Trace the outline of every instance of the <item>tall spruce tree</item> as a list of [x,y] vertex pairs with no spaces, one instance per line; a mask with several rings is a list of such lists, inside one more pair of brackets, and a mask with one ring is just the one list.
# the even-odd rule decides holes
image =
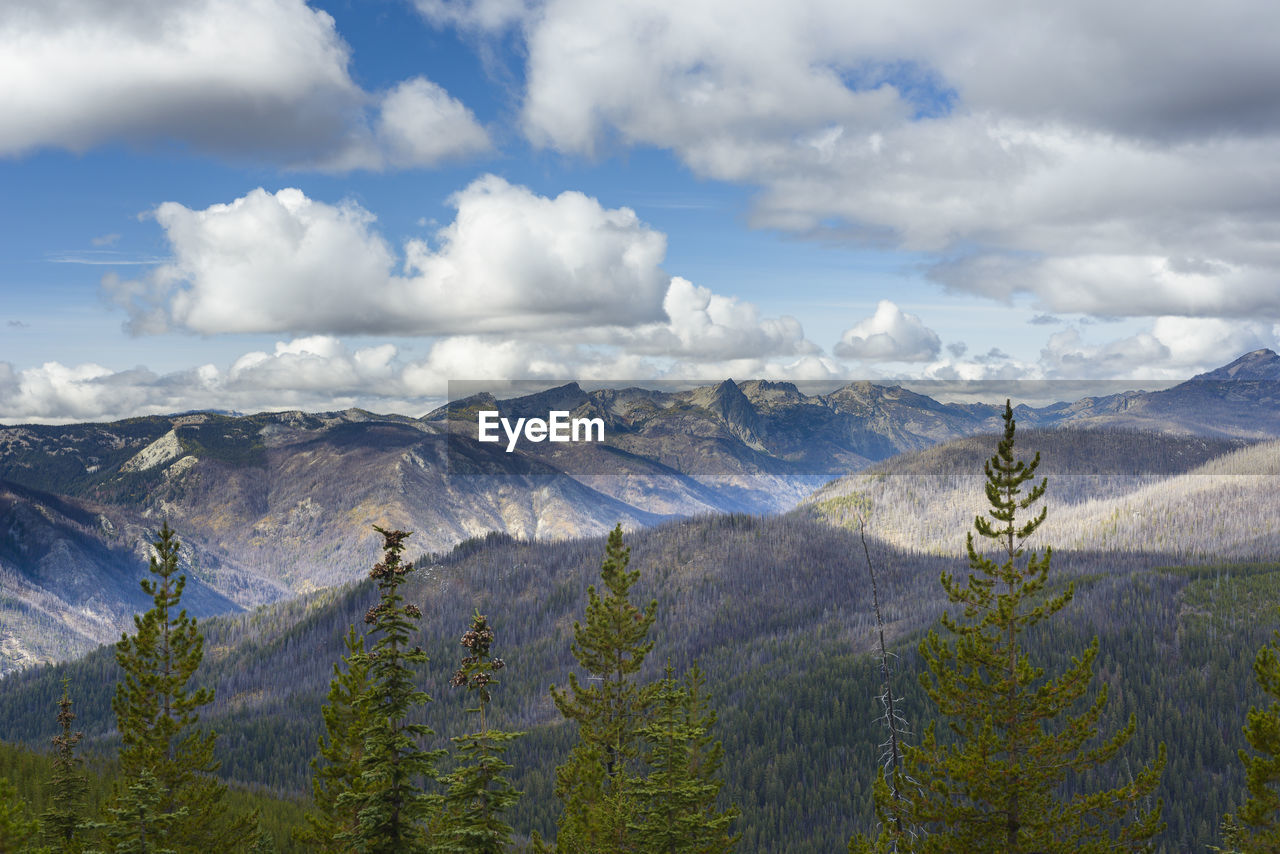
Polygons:
[[735,805],[720,810],[716,804],[723,784],[720,774],[724,749],[711,735],[716,719],[705,694],[705,678],[695,663],[682,682],[675,678],[668,663],[665,676],[656,689],[654,720],[640,731],[648,745],[647,755],[648,775],[636,788],[643,815],[640,837],[645,854],[726,854],[734,849],[741,835],[732,833],[732,825],[741,812]]
[[436,779],[435,765],[442,751],[424,751],[420,741],[434,733],[427,725],[409,722],[412,715],[432,699],[416,687],[419,675],[415,668],[428,662],[422,646],[409,644],[422,613],[416,605],[405,602],[399,588],[416,567],[401,558],[409,532],[374,527],[384,538],[384,556],[369,573],[379,589],[379,602],[368,610],[365,619],[375,640],[373,650],[351,655],[352,667],[367,668],[369,688],[354,702],[356,713],[362,721],[363,752],[360,758],[361,780],[358,788],[340,794],[335,803],[340,810],[353,810],[357,823],[351,831],[338,834],[337,839],[363,854],[414,854],[429,851],[428,823],[438,812],[438,798],[426,790],[427,781]]
[[1224,841],[1229,850],[1255,854],[1280,854],[1280,631],[1276,631],[1271,642],[1260,649],[1255,658],[1254,671],[1257,682],[1271,701],[1266,708],[1253,707],[1249,710],[1244,732],[1247,743],[1257,754],[1241,749],[1238,754],[1245,770],[1248,798],[1235,814],[1224,821]]
[[512,741],[525,734],[492,729],[486,718],[486,710],[492,699],[491,688],[498,683],[493,674],[505,668],[505,661],[490,654],[495,636],[486,616],[477,611],[460,642],[468,650],[450,683],[455,687],[464,687],[477,705],[469,711],[479,716],[479,730],[452,739],[457,751],[457,767],[441,781],[447,788],[444,800],[443,831],[434,851],[438,854],[500,854],[510,843],[513,830],[502,818],[502,813],[513,805],[521,795],[504,775],[513,766],[503,760],[502,755]]
[[640,572],[627,570],[631,550],[623,545],[620,524],[609,535],[600,574],[607,593],[602,596],[590,585],[584,623],[574,622],[571,652],[590,676],[585,685],[571,672],[567,691],[551,687],[552,700],[565,718],[578,724],[579,739],[566,762],[557,769],[555,791],[563,804],[555,847],[561,852],[624,852],[641,850],[638,828],[642,808],[636,793],[638,757],[644,742],[642,730],[650,722],[657,686],[640,684],[636,676],[653,645],[647,636],[656,616],[656,599],[642,610],[628,600]]
[[[946,721],[951,738],[941,739],[932,723],[918,746],[905,746],[905,771],[912,783],[899,788],[907,798],[910,823],[925,833],[916,840],[892,840],[909,850],[927,852],[986,851],[1019,852],[1108,852],[1145,850],[1162,827],[1159,805],[1143,810],[1163,771],[1164,753],[1119,789],[1066,795],[1062,784],[1112,759],[1135,732],[1135,719],[1110,737],[1099,740],[1098,724],[1107,699],[1106,685],[1076,713],[1088,689],[1098,648],[1097,638],[1060,674],[1051,678],[1031,661],[1023,645],[1026,633],[1061,610],[1073,599],[1073,585],[1054,595],[1048,590],[1051,550],[1024,555],[1026,543],[1046,519],[1047,507],[1023,522],[1018,516],[1043,497],[1048,481],[1035,482],[1039,454],[1030,463],[1014,458],[1015,423],[1011,406],[1006,404],[1003,436],[993,457],[985,464],[987,515],[975,518],[976,533],[993,544],[1000,562],[979,551],[971,531],[966,546],[970,571],[963,582],[946,572],[940,580],[950,602],[961,607],[959,617],[946,612],[941,621],[949,640],[931,631],[919,648],[928,671],[921,674],[921,684]],[[882,801],[889,787],[875,790]]]
[[135,635],[124,635],[116,645],[116,659],[121,672],[112,704],[121,738],[120,765],[124,788],[118,795],[121,819],[136,823],[154,817],[154,827],[138,829],[139,838],[148,838],[153,846],[183,853],[242,849],[252,841],[253,819],[231,818],[225,806],[226,786],[212,776],[220,765],[213,757],[215,734],[198,731],[199,709],[213,701],[213,692],[206,688],[192,689],[190,683],[203,658],[203,638],[195,621],[180,605],[187,577],[179,571],[180,543],[166,521],[158,533],[149,562],[151,578],[141,580],[142,590],[153,599],[153,608],[135,618]]
[[341,665],[335,664],[326,704],[321,710],[326,734],[319,739],[319,756],[312,760],[313,778],[313,809],[305,815],[306,825],[296,831],[295,836],[308,850],[328,854],[340,854],[350,850],[350,845],[340,840],[339,836],[354,833],[358,823],[355,805],[359,798],[348,799],[341,807],[337,802],[343,793],[360,794],[362,785],[362,763],[366,722],[357,703],[370,689],[368,660],[363,636],[351,625],[344,640],[347,651]]
[[72,710],[73,704],[69,694],[69,678],[64,678],[62,695],[59,701],[57,719],[61,732],[53,737],[54,757],[47,789],[48,808],[42,815],[42,832],[45,842],[63,852],[73,854],[82,850],[87,824],[85,814],[85,801],[89,783],[81,768],[83,759],[76,755],[75,749],[84,736],[83,732],[72,732],[72,724],[76,717]]

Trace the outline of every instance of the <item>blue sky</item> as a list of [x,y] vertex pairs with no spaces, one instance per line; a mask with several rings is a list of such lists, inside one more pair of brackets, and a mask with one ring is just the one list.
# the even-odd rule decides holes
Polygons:
[[1183,378],[1280,341],[1280,162],[1280,54],[1271,42],[1280,14],[1271,3],[1076,3],[1045,9],[1009,2],[885,2],[726,0],[347,0],[175,0],[171,3],[16,0],[0,9],[0,135],[0,422],[95,420],[189,409],[364,408],[420,414],[456,379],[1032,379],[1157,381]]

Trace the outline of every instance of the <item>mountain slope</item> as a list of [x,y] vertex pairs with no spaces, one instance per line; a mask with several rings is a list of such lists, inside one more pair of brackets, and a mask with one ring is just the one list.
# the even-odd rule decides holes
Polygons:
[[[25,665],[66,656],[118,638],[121,632],[132,629],[132,615],[150,606],[138,584],[146,569],[146,557],[135,546],[142,529],[135,519],[100,506],[44,493],[0,480],[0,590],[0,673]],[[193,615],[202,616],[237,611],[239,606],[213,588],[230,586],[226,578],[216,580],[188,563],[189,581],[186,605]]]
[[[899,387],[857,382],[825,394],[805,394],[790,382],[725,382],[676,392],[630,388],[585,391],[575,383],[502,401],[484,392],[418,419],[353,410],[316,414],[288,412],[236,417],[209,413],[135,419],[109,424],[0,428],[0,478],[45,497],[13,497],[10,511],[34,519],[55,501],[84,503],[84,513],[109,519],[116,528],[79,523],[71,562],[101,568],[104,587],[62,582],[12,558],[0,567],[0,591],[11,604],[0,615],[0,673],[18,662],[72,654],[113,633],[135,594],[108,580],[144,566],[147,540],[163,518],[178,530],[200,579],[227,609],[254,606],[356,578],[375,555],[374,523],[417,531],[420,548],[437,551],[496,529],[523,538],[550,540],[606,531],[620,521],[629,529],[705,513],[786,511],[827,480],[898,454],[993,430],[1001,412],[997,404],[947,404]],[[1053,489],[1065,500],[1118,497],[1144,484],[1100,475],[1169,473],[1235,446],[1221,443],[1174,445],[1168,434],[1280,435],[1280,400],[1274,395],[1280,356],[1260,350],[1162,393],[1135,392],[1038,408],[1017,407],[1024,426],[1141,424],[1159,432],[1137,444],[1119,437],[1106,472],[1060,479]],[[494,409],[509,417],[543,417],[554,408],[607,423],[604,443],[525,443],[509,454],[504,445],[477,442],[473,420],[479,409]],[[940,549],[939,537],[959,519],[957,503],[925,517],[933,532],[908,531],[917,516],[886,517],[885,538],[912,547]],[[1080,517],[1062,535],[1082,548],[1101,542],[1081,532],[1097,522],[1120,537],[1132,534],[1124,525]],[[973,473],[981,458],[961,444],[938,451]],[[932,498],[885,494],[883,503],[928,506]],[[1052,466],[1070,458],[1069,440],[1055,440]],[[892,466],[930,466],[929,457],[895,457]],[[28,535],[14,527],[14,548]],[[1163,546],[1158,539],[1146,538],[1140,547]],[[66,629],[49,633],[50,618]]]
[[[857,534],[798,514],[767,519],[727,516],[664,525],[628,536],[633,566],[642,572],[636,599],[658,598],[660,611],[645,677],[654,679],[668,659],[679,670],[697,657],[707,675],[726,750],[729,795],[743,807],[744,852],[813,852],[837,850],[852,830],[869,828],[870,789],[881,733],[876,722],[879,677],[868,653],[875,637],[866,571]],[[1166,851],[1194,850],[1211,839],[1198,835],[1229,807],[1241,775],[1231,750],[1249,702],[1248,651],[1266,633],[1248,602],[1280,577],[1277,565],[1198,573],[1161,570],[1165,555],[1059,551],[1054,553],[1054,584],[1077,580],[1077,600],[1052,626],[1052,638],[1033,639],[1052,665],[1101,635],[1100,671],[1114,692],[1105,727],[1114,728],[1135,712],[1141,737],[1129,755],[1135,764],[1148,758],[1156,739],[1169,741],[1172,766],[1163,791],[1170,820]],[[531,544],[493,536],[425,562],[404,591],[424,612],[420,641],[432,658],[423,686],[435,699],[425,713],[441,744],[467,726],[464,699],[447,686],[461,650],[456,641],[475,607],[488,614],[498,635],[494,651],[508,663],[492,711],[506,728],[530,731],[510,754],[515,783],[527,793],[511,819],[521,833],[551,830],[553,771],[573,742],[549,700],[548,688],[577,670],[569,652],[573,619],[580,619],[587,585],[598,581],[601,539]],[[320,725],[318,710],[347,625],[360,625],[376,593],[366,584],[322,591],[237,617],[204,622],[208,654],[200,681],[216,687],[218,702],[203,720],[219,731],[224,773],[235,779],[288,791],[303,788]],[[107,649],[72,664],[27,671],[0,681],[0,718],[10,738],[43,743],[55,725],[52,714],[62,675],[70,676],[81,725],[98,748],[111,745],[110,697],[116,671]],[[963,565],[956,560],[895,548],[871,537],[890,642],[900,656],[901,686],[913,727],[920,727],[929,708],[914,685],[914,642],[944,607],[937,575]],[[1195,782],[1210,776],[1219,781],[1208,793]]]
[[[1280,552],[1280,529],[1271,522],[1280,512],[1280,493],[1274,489],[1280,469],[1280,441],[1244,445],[1238,440],[1182,438],[1167,435],[1091,430],[1020,431],[1019,448],[1024,454],[1043,453],[1040,474],[1048,478],[1047,499],[1056,509],[1040,532],[1042,541],[1070,549],[1160,553],[1177,562],[1249,560]],[[991,437],[960,440],[904,457],[829,483],[804,502],[804,510],[836,526],[857,528],[859,515],[869,531],[899,547],[939,554],[960,555],[963,542],[955,537],[983,508],[981,465],[995,446]]]

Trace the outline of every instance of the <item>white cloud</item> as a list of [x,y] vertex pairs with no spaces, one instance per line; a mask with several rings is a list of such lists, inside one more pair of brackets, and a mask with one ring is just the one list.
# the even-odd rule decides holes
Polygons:
[[1096,344],[1088,343],[1075,326],[1051,334],[1038,362],[1047,377],[1069,379],[1180,379],[1224,365],[1245,352],[1280,346],[1280,326],[1266,322],[1166,316],[1155,319],[1149,330]]
[[718,294],[661,270],[667,240],[626,208],[608,209],[581,193],[565,192],[551,199],[487,175],[452,197],[458,216],[435,235],[434,246],[421,239],[406,243],[402,261],[375,229],[374,215],[352,202],[332,205],[310,199],[298,189],[255,190],[232,202],[195,211],[170,201],[154,212],[171,245],[174,259],[140,280],[103,279],[107,292],[130,312],[130,328],[139,334],[181,329],[202,334],[280,332],[441,335],[454,343],[440,347],[439,357],[482,336],[521,334],[524,342],[491,349],[487,358],[505,366],[500,353],[513,353],[512,368],[539,362],[529,342],[558,343],[568,329],[580,343],[645,356],[703,361],[817,354],[795,317],[765,318],[754,304]]
[[437,233],[435,247],[420,239],[407,242],[399,274],[395,253],[373,228],[374,215],[351,201],[333,205],[310,199],[297,189],[285,189],[273,194],[258,189],[233,202],[195,211],[170,201],[154,212],[172,247],[174,258],[142,280],[104,280],[108,292],[130,311],[133,331],[152,332],[175,327],[203,334],[261,332],[450,334],[559,330],[602,325],[630,325],[660,319],[669,279],[660,266],[665,250],[665,236],[643,224],[628,208],[606,209],[594,199],[573,191],[549,199],[487,175],[453,196],[457,218]]
[[395,368],[392,363],[398,349],[390,343],[350,352],[338,339],[327,336],[313,336],[285,342],[277,342],[273,354],[258,351],[245,354],[234,362],[227,374],[227,382],[232,387],[281,390],[305,390],[325,393],[370,394],[399,392]]
[[762,318],[757,306],[733,297],[721,296],[678,276],[672,278],[663,301],[666,322],[642,325],[632,330],[605,329],[590,339],[602,343],[611,342],[634,353],[655,356],[667,355],[706,360],[758,359],[766,357],[811,354],[819,349],[805,338],[800,324],[794,317]]
[[377,133],[390,163],[401,166],[432,165],[442,160],[468,155],[490,148],[488,134],[476,122],[471,112],[459,101],[451,96],[440,86],[422,77],[416,77],[398,85],[385,96],[380,105]]
[[200,409],[212,409],[249,412],[298,408],[315,411],[340,409],[355,405],[418,414],[429,405],[403,380],[405,366],[399,362],[396,346],[387,343],[353,351],[336,339],[320,336],[277,343],[273,352],[248,352],[224,370],[209,364],[158,376],[145,368],[117,371],[95,364],[68,366],[53,362],[20,370],[0,361],[0,417],[6,422],[43,422],[96,421]]
[[462,158],[490,150],[492,145],[488,134],[468,108],[437,84],[423,77],[416,77],[402,82],[381,96],[377,106],[377,117],[355,125],[346,143],[332,154],[311,164],[315,168],[327,171],[347,171],[353,169],[381,170],[392,168],[430,167],[447,160]]
[[[420,77],[404,82],[379,98],[363,91],[348,74],[350,51],[329,15],[298,0],[115,0],[105,3],[94,0],[9,0],[0,14],[0,94],[0,154],[22,154],[45,146],[81,151],[112,141],[139,143],[175,140],[202,151],[226,155],[263,157],[288,164],[337,169],[432,165],[442,159],[489,148],[488,138],[467,109],[434,84]],[[407,139],[407,134],[430,130],[430,142]]]
[[926,361],[936,358],[941,348],[941,340],[935,332],[924,325],[919,316],[903,312],[895,303],[881,299],[874,315],[860,321],[843,333],[834,350],[836,357],[872,361]]
[[470,30],[501,30],[526,19],[532,10],[525,0],[414,0],[414,4],[423,15],[437,25],[451,25]]
[[[1280,22],[1280,10],[1255,0],[1215,4],[1117,4],[1095,0],[1034,9],[1006,0],[973,3],[811,0],[780,4],[764,0],[548,0],[526,4],[493,0],[451,4],[417,0],[433,22],[501,33],[519,24],[528,49],[522,124],[531,142],[566,153],[597,155],[619,146],[657,146],[671,150],[699,175],[759,186],[754,224],[940,254],[953,262],[934,271],[949,288],[1003,298],[1024,290],[1054,309],[1112,315],[1280,314],[1272,284],[1280,273],[1280,203],[1269,189],[1280,182],[1280,56],[1268,36]],[[1177,269],[1187,257],[1205,262],[1200,273]],[[994,280],[981,275],[992,268],[1009,268]]]

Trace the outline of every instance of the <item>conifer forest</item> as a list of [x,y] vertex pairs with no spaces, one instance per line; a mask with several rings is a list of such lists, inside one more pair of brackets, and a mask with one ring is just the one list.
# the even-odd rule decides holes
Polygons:
[[[182,535],[165,521],[152,535],[140,609],[118,641],[71,660],[15,670],[0,685],[0,850],[99,852],[317,851],[338,852],[944,852],[1275,851],[1280,839],[1280,564],[1182,555],[1127,537],[1115,518],[1089,521],[1087,504],[1148,487],[1110,483],[1108,457],[1133,453],[1121,436],[1024,434],[1007,404],[1000,435],[963,440],[941,449],[948,462],[902,458],[827,486],[784,516],[711,515],[626,533],[535,544],[495,532],[441,553],[415,553],[412,532],[378,526],[379,554],[363,581],[323,588],[237,615],[197,619],[187,611]],[[894,538],[930,542],[905,523],[936,528],[954,505],[977,509],[957,531],[960,553],[896,546]],[[1202,466],[1230,467],[1232,455],[1275,451],[1231,443],[1204,447],[1160,476],[1195,470],[1204,490],[1224,488]],[[923,491],[942,497],[938,509],[920,509]]]

